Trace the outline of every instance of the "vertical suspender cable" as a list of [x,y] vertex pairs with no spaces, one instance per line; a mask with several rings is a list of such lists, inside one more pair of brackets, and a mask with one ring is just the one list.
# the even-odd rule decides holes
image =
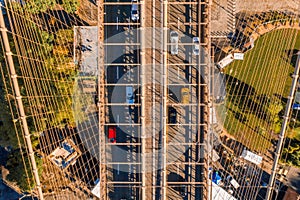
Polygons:
[[209,86],[214,85],[212,73],[214,73],[213,67],[213,61],[211,58],[211,10],[211,6],[213,2],[212,0],[207,0],[206,3],[205,15],[206,28],[205,26],[206,35],[205,33],[207,48],[206,67],[208,71],[207,74],[208,75],[207,80],[207,87],[208,91],[207,93],[208,97],[207,101],[208,101],[207,111],[208,115],[207,120],[207,130],[209,135],[207,137],[207,150],[209,150],[208,146],[211,146],[211,152],[206,151],[212,156],[210,156],[206,155],[207,160],[205,169],[204,170],[204,174],[207,176],[203,177],[206,179],[206,199],[210,199],[210,193],[212,196],[212,192],[211,181],[208,176],[208,168],[211,161],[210,158],[212,158],[213,150],[213,141],[212,136],[209,132],[212,128],[210,122],[210,117],[212,120],[213,116],[210,116],[210,110],[209,104],[213,103],[213,98],[212,100],[211,94],[213,94],[213,87],[211,91]]
[[167,0],[163,0],[163,53],[162,78],[163,95],[162,116],[162,138],[163,146],[162,151],[163,149],[162,162],[162,179],[163,183],[162,188],[162,196],[164,200],[167,199],[167,172],[166,168],[167,158],[166,159],[167,153],[167,132],[166,128],[167,114],[167,88],[168,90],[167,81],[167,44],[168,40],[167,36],[168,32],[167,21],[167,14],[168,16],[167,10],[168,2]]
[[145,4],[144,0],[140,0],[140,14],[141,12],[140,21],[140,64],[141,72],[140,70],[141,90],[141,143],[142,141],[141,150],[141,156],[142,164],[141,162],[142,184],[142,199],[146,199],[146,155],[145,157],[146,151],[146,137],[145,116],[145,108],[146,104],[145,99],[146,90],[145,69],[146,68],[145,63],[146,62],[145,57]]
[[156,84],[155,78],[156,78],[155,72],[156,74],[156,63],[155,59],[156,59],[155,53],[156,47],[156,25],[155,19],[156,20],[155,16],[156,12],[155,10],[156,8],[155,0],[153,0],[152,3],[152,84],[152,96],[153,102],[152,106],[153,110],[152,115],[152,140],[153,144],[152,149],[152,187],[152,194],[153,192],[152,199],[156,200],[155,199],[156,187],[153,186],[157,184],[155,184],[157,168],[156,163],[156,149],[155,151],[156,143],[156,124],[156,119],[155,114],[156,116],[156,112],[155,108],[156,104],[155,100],[156,98],[155,92],[156,88],[155,84]]

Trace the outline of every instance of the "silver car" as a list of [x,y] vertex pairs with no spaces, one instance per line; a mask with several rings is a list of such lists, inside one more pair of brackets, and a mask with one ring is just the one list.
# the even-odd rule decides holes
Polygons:
[[171,31],[170,34],[171,50],[171,54],[173,55],[177,55],[178,53],[178,45],[179,37],[177,32],[175,31]]
[[199,41],[199,37],[193,37],[193,52],[195,55],[199,55],[200,47]]
[[136,21],[139,20],[139,12],[138,7],[137,0],[132,0],[132,4],[133,2],[131,9],[131,17],[132,21]]

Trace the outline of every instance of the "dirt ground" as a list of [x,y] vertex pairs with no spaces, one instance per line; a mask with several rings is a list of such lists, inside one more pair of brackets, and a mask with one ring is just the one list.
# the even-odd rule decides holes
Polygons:
[[221,35],[225,32],[229,32],[234,30],[234,18],[236,13],[243,11],[254,13],[272,10],[282,10],[291,11],[295,13],[299,14],[300,8],[300,2],[297,0],[213,0],[212,9],[211,22],[211,26],[213,35]]
[[259,12],[271,10],[288,10],[299,13],[300,3],[298,0],[236,0],[236,12],[238,12],[244,10],[252,12]]

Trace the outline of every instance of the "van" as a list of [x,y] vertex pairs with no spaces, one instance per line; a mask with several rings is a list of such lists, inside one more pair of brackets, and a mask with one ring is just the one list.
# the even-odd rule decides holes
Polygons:
[[133,2],[131,9],[131,17],[132,21],[136,21],[139,20],[139,12],[138,7],[137,0],[132,0],[132,4]]
[[134,103],[134,99],[133,88],[132,86],[126,86],[126,103],[131,104],[133,104]]

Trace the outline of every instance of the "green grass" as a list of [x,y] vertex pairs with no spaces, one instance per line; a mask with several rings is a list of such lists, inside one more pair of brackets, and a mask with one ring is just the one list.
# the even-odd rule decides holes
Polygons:
[[255,47],[246,53],[243,61],[235,61],[225,69],[225,73],[227,76],[226,80],[227,96],[225,128],[229,134],[233,135],[238,140],[252,150],[264,151],[271,145],[269,139],[275,136],[278,132],[278,124],[276,128],[273,122],[268,115],[269,102],[274,103],[280,102],[284,104],[289,93],[292,80],[291,76],[294,70],[294,66],[296,56],[289,57],[289,51],[297,52],[296,49],[300,49],[300,32],[293,29],[281,29],[266,34],[255,41]]

